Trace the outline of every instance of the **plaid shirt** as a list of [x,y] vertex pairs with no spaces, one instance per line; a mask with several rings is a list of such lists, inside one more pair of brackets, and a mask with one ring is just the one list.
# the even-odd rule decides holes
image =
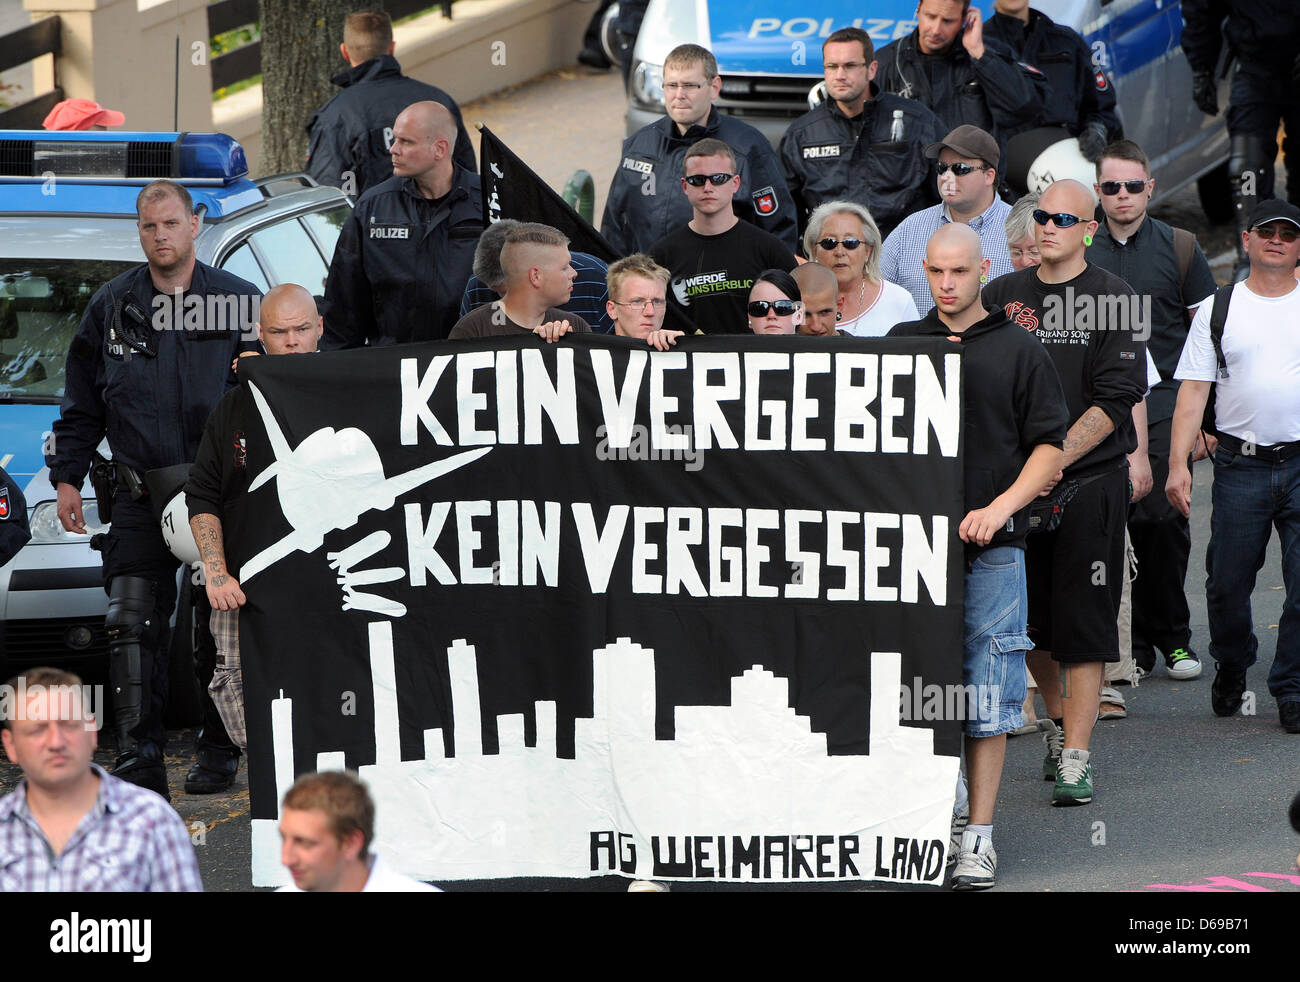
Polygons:
[[93,762],[90,766],[101,781],[94,807],[84,816],[61,853],[57,857],[28,807],[25,779],[0,802],[0,893],[17,892],[202,892],[203,888],[190,835],[177,813],[160,796],[113,777]]
[[[912,214],[896,227],[883,243],[881,254],[881,274],[883,279],[900,285],[912,293],[920,318],[924,317],[935,306],[922,264],[929,239],[941,226],[951,222],[944,205],[940,204]],[[990,259],[989,281],[1013,271],[1006,239],[1005,222],[1012,207],[996,195],[989,208],[968,224],[980,236],[984,258]]]

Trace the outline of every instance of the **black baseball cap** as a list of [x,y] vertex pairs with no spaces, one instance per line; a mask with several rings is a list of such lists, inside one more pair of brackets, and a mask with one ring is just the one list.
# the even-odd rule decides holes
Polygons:
[[1252,229],[1264,224],[1280,220],[1287,221],[1300,228],[1300,208],[1286,201],[1270,198],[1262,201],[1257,205],[1252,215],[1250,225]]

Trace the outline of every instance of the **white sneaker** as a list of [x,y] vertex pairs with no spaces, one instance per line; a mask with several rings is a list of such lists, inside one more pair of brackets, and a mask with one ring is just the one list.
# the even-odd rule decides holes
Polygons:
[[953,866],[958,860],[962,845],[962,838],[969,821],[969,813],[953,815],[950,836],[950,841],[947,862],[948,867]]
[[987,889],[995,885],[997,856],[991,841],[980,836],[976,833],[968,830],[962,836],[960,856],[952,873],[950,885],[953,890],[961,891]]

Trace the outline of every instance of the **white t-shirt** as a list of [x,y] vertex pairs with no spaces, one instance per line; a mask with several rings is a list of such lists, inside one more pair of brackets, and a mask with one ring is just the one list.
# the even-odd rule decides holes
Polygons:
[[[401,893],[432,892],[442,892],[439,888],[410,878],[388,867],[378,854],[373,854],[368,879],[361,892],[394,892]],[[291,882],[285,886],[278,888],[276,892],[304,892]]]
[[882,281],[882,288],[872,305],[853,319],[839,322],[837,328],[850,334],[862,337],[884,337],[897,323],[918,320],[920,316],[910,293],[902,287],[889,281]]
[[1216,380],[1216,359],[1209,331],[1213,303],[1202,302],[1193,321],[1175,373],[1176,380],[1217,381],[1215,410],[1216,428],[1239,439],[1263,446],[1300,441],[1300,283],[1282,298],[1265,298],[1252,293],[1243,281],[1234,288],[1221,342],[1229,377]]

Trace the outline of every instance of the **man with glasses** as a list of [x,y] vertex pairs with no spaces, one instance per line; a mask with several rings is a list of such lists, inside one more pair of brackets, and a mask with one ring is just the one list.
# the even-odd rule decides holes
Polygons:
[[663,81],[666,116],[643,128],[624,142],[619,165],[611,184],[601,227],[602,234],[619,256],[643,251],[691,218],[691,208],[678,183],[687,149],[705,137],[721,141],[731,147],[738,162],[731,170],[740,178],[733,193],[739,205],[739,213],[758,227],[780,238],[792,252],[797,246],[797,223],[795,209],[778,159],[765,135],[745,122],[718,112],[712,105],[722,89],[715,58],[708,50],[693,43],[675,47],[664,60]]
[[[1193,234],[1170,226],[1146,214],[1154,186],[1145,152],[1133,141],[1121,140],[1106,146],[1097,163],[1096,189],[1106,216],[1085,256],[1089,262],[1120,277],[1144,298],[1150,298],[1149,348],[1162,379],[1147,396],[1148,457],[1155,489],[1165,487],[1173,412],[1179,386],[1173,375],[1197,306],[1217,288],[1208,263]],[[1191,545],[1189,523],[1158,493],[1144,496],[1135,505],[1127,525],[1138,561],[1132,599],[1132,639],[1134,660],[1145,675],[1152,673],[1158,649],[1172,679],[1189,680],[1199,677],[1202,665],[1191,647],[1190,615],[1184,586]],[[1133,461],[1134,468],[1144,467],[1148,461]]]
[[747,330],[746,305],[755,277],[765,269],[778,268],[788,272],[797,265],[792,251],[780,238],[737,218],[732,201],[741,181],[732,149],[718,140],[703,139],[686,150],[680,187],[692,210],[691,220],[653,244],[648,253],[670,272],[670,327],[690,333],[743,333]]
[[1065,440],[1062,470],[1050,484],[1044,526],[1029,536],[1026,554],[1029,602],[1029,634],[1036,647],[1027,658],[1054,726],[1044,734],[1049,746],[1043,778],[1054,781],[1052,804],[1065,806],[1087,804],[1093,797],[1089,742],[1098,713],[1104,664],[1120,660],[1117,625],[1124,575],[1124,531],[1129,497],[1127,456],[1138,445],[1131,412],[1147,389],[1145,338],[1135,292],[1120,278],[1086,261],[1085,250],[1097,228],[1092,192],[1078,181],[1062,180],[1047,187],[1034,214],[1041,265],[996,279],[983,289],[985,307],[1001,307],[1012,321],[1037,335],[1054,363],[1066,397],[1070,427]]
[[913,214],[904,220],[883,242],[880,270],[884,279],[902,286],[911,293],[919,314],[924,316],[934,305],[924,267],[925,250],[929,239],[938,228],[952,221],[969,225],[980,237],[983,255],[990,261],[990,280],[1013,271],[1003,228],[1011,206],[996,195],[997,173],[1000,156],[998,144],[991,134],[975,126],[963,125],[955,128],[940,142],[929,145],[925,151],[927,158],[936,159],[937,185],[942,203]]
[[935,114],[919,102],[881,91],[873,80],[878,68],[871,39],[861,28],[849,27],[834,31],[822,46],[826,100],[790,125],[780,145],[786,180],[798,209],[801,232],[814,208],[827,201],[850,200],[866,206],[885,236],[908,214],[936,200],[925,163],[924,148],[939,139],[942,129]]
[[[1278,704],[1279,722],[1288,733],[1300,733],[1300,487],[1300,346],[1294,329],[1300,322],[1300,287],[1294,275],[1300,252],[1300,208],[1271,198],[1258,204],[1242,243],[1250,263],[1250,276],[1200,305],[1174,376],[1181,381],[1174,415],[1166,495],[1184,517],[1190,514],[1192,480],[1189,465],[1212,383],[1215,391],[1214,420],[1219,439],[1214,455],[1211,527],[1206,559],[1206,590],[1211,654],[1218,666],[1210,697],[1217,716],[1233,716],[1244,701],[1247,669],[1257,660],[1258,641],[1253,629],[1251,595],[1275,524],[1281,541],[1285,599],[1268,687]],[[1216,307],[1228,303],[1218,346],[1210,330]]]
[[646,341],[662,350],[665,343],[673,343],[682,332],[662,330],[667,307],[666,292],[670,272],[644,253],[637,253],[611,264],[607,276],[608,299],[606,303],[608,312],[613,321],[615,335]]

